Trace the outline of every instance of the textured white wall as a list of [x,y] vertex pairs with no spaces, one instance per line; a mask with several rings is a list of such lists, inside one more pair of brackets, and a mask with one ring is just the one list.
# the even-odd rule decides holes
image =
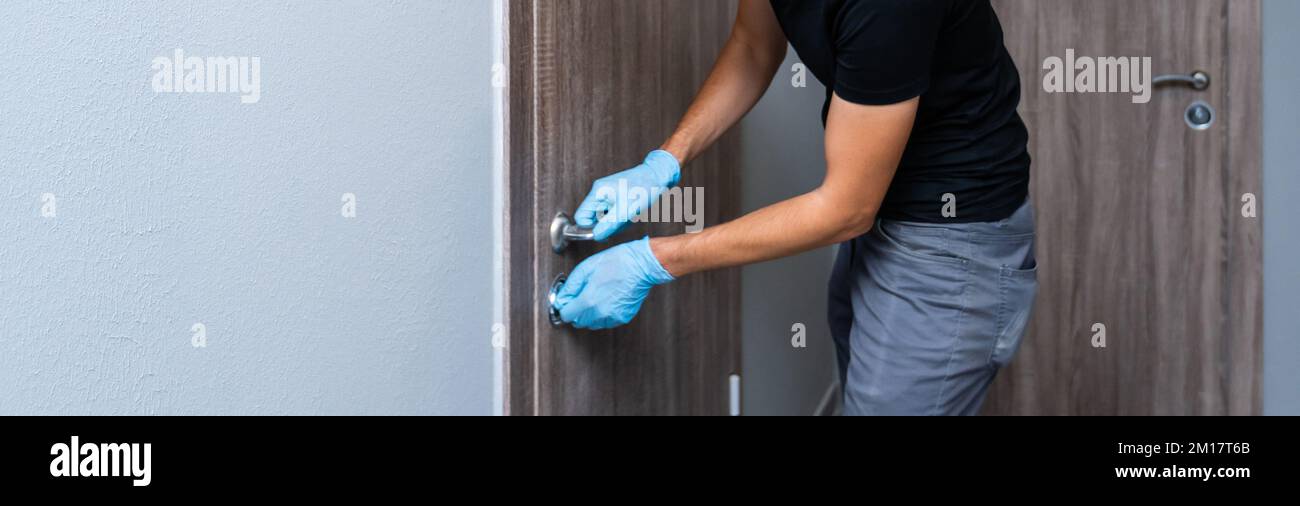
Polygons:
[[[394,2],[357,1],[3,2],[0,8],[0,215],[0,409],[0,414],[349,414],[490,413],[492,393],[491,310],[492,176],[491,2],[446,0]],[[178,48],[199,56],[258,56],[262,63],[262,101],[248,106],[228,94],[155,94],[150,85],[152,59]],[[347,220],[339,213],[344,192],[358,196],[358,216]],[[207,348],[193,348],[190,329],[198,322],[207,326]],[[57,217],[41,216],[41,195],[55,194]]]
[[[834,258],[832,250],[821,250],[785,259],[744,268],[742,276],[743,388],[744,412],[749,415],[813,415],[829,387],[837,380],[833,343],[830,338],[826,313],[827,283]],[[825,164],[821,112],[826,90],[808,71],[804,88],[793,87],[791,68],[798,60],[793,48],[763,100],[742,123],[742,206],[747,213],[818,188],[825,175]],[[793,324],[804,323],[808,348],[798,349],[791,346]]]

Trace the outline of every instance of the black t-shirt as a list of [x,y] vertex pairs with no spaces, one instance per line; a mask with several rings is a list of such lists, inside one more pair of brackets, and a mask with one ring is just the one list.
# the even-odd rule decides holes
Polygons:
[[[1020,80],[1015,64],[1004,46],[1002,28],[989,0],[770,0],[787,37],[808,69],[827,87],[827,103],[822,115],[825,122],[832,92],[847,101],[865,105],[890,105],[920,96],[918,116],[897,173],[879,213],[881,218],[932,223],[997,221],[1008,217],[1024,203],[1028,195],[1030,158],[1027,148],[1028,132],[1016,110],[1020,100]],[[944,217],[944,206],[952,201],[955,196],[955,217]]]

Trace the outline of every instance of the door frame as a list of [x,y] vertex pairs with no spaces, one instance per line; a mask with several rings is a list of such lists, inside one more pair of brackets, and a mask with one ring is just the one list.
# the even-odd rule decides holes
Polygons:
[[508,416],[536,415],[538,391],[536,364],[538,308],[534,307],[533,280],[537,279],[535,209],[537,166],[534,155],[537,144],[535,73],[533,46],[535,2],[526,0],[504,0],[503,4],[504,38],[503,44],[505,67],[503,114],[503,213],[503,324],[506,337],[502,372],[502,391],[503,413]]
[[[1252,191],[1257,197],[1263,193],[1263,25],[1262,0],[1227,0],[1227,34],[1224,40],[1228,46],[1228,111],[1227,165],[1231,180],[1226,183],[1228,191],[1236,195],[1227,202],[1241,204],[1241,191]],[[1228,252],[1228,276],[1242,276],[1242,282],[1228,282],[1231,289],[1227,310],[1229,315],[1239,315],[1225,324],[1225,331],[1250,337],[1238,343],[1238,349],[1232,350],[1233,370],[1253,370],[1253,375],[1248,386],[1236,388],[1250,391],[1249,399],[1237,399],[1228,408],[1228,415],[1263,415],[1263,351],[1264,339],[1263,218],[1247,220],[1224,218],[1228,220],[1229,248],[1241,248],[1241,253]]]

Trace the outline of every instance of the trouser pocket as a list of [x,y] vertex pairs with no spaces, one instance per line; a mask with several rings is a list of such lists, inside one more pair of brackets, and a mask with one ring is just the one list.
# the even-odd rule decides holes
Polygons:
[[990,357],[990,365],[996,368],[1004,367],[1009,364],[1019,350],[1027,330],[1038,286],[1036,262],[1031,258],[1026,262],[1031,268],[1023,269],[1006,266],[1001,267],[999,275],[999,289],[998,332],[994,347]]

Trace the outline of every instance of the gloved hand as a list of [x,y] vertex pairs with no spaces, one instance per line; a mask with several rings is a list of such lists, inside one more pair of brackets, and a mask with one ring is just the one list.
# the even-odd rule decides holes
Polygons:
[[642,240],[621,245],[594,256],[581,263],[573,272],[557,295],[555,305],[564,321],[582,329],[601,330],[625,325],[635,317],[652,287],[674,281],[674,277],[666,271],[650,249],[648,236]]
[[[676,158],[666,151],[657,150],[650,153],[642,164],[628,170],[597,180],[589,194],[575,212],[575,223],[582,228],[594,228],[595,241],[604,241],[624,229],[635,216],[648,210],[651,206],[665,191],[674,187],[680,182],[680,165]],[[631,188],[642,188],[649,199],[631,198]],[[620,191],[620,182],[624,182],[623,191]]]

